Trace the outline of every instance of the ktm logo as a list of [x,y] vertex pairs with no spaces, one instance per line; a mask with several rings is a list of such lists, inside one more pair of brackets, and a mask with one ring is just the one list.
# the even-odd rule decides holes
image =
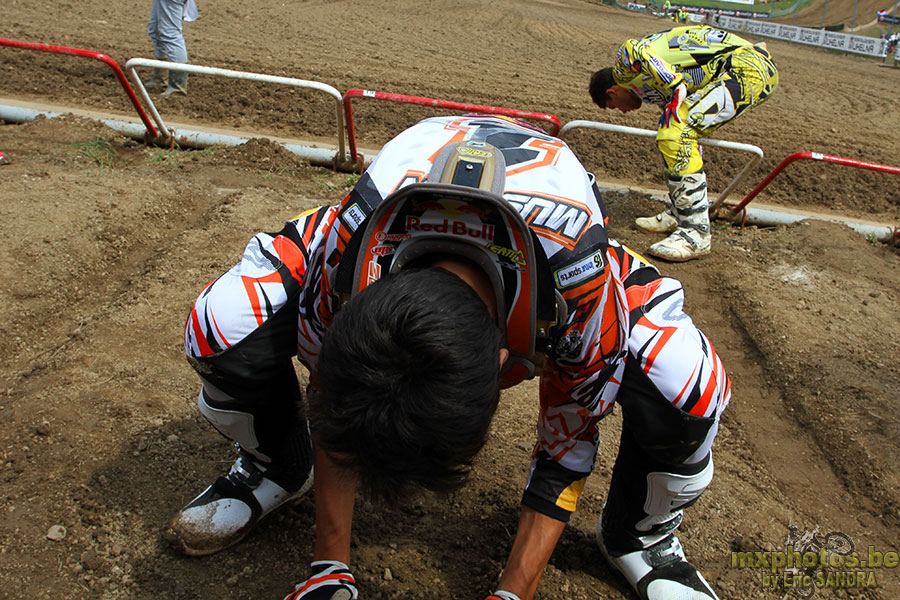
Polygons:
[[590,227],[590,213],[583,205],[572,200],[538,195],[512,192],[507,192],[503,195],[520,214],[531,229],[546,236],[568,249],[573,249],[582,235]]

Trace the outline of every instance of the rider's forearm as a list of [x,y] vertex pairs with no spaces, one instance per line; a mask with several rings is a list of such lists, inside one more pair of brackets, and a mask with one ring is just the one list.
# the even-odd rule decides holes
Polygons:
[[356,489],[356,478],[355,474],[335,464],[324,451],[316,449],[314,453],[315,477],[316,535],[314,550],[314,560],[337,560],[349,565],[351,530]]
[[498,588],[517,594],[523,600],[529,600],[533,597],[547,563],[565,527],[565,523],[538,512],[528,507],[522,506],[516,538]]

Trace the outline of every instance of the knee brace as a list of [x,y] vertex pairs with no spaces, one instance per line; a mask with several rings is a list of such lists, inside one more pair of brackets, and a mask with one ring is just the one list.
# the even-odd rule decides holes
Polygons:
[[640,531],[649,531],[661,517],[664,523],[675,514],[694,503],[706,489],[712,480],[714,469],[711,453],[702,461],[691,467],[701,467],[696,473],[684,474],[660,471],[654,471],[646,474],[647,486],[646,498],[643,507],[648,516],[636,524],[636,528]]
[[292,374],[281,383],[262,391],[256,397],[237,399],[205,380],[198,399],[198,407],[202,415],[225,437],[239,446],[240,451],[253,459],[265,472],[267,477],[289,491],[299,489],[312,465],[312,448],[308,424],[302,409],[302,401],[296,379]]
[[241,411],[236,408],[240,403],[208,382],[204,381],[198,397],[198,408],[201,414],[226,438],[238,444],[246,452],[262,463],[272,463],[272,458],[259,450],[259,441],[254,426],[255,415],[250,412]]
[[601,528],[609,546],[621,551],[634,551],[649,547],[673,533],[681,524],[684,509],[696,502],[712,480],[714,466],[710,453],[698,462],[689,464],[666,464],[656,461],[640,448],[630,432],[623,431],[619,452],[614,466],[611,484],[602,516],[603,523]]

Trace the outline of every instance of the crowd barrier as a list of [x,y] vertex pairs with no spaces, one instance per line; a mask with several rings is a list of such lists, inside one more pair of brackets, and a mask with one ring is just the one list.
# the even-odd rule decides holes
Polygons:
[[[876,57],[884,57],[887,49],[887,40],[814,28],[808,28],[715,14],[707,14],[707,23],[716,27],[732,31],[834,50]],[[895,60],[900,60],[900,44],[894,54]]]
[[[287,149],[319,165],[329,165],[336,169],[362,171],[375,156],[357,152],[351,100],[360,97],[411,103],[464,112],[480,112],[515,118],[542,121],[549,134],[561,136],[575,128],[584,127],[615,133],[653,137],[656,132],[591,121],[573,121],[564,125],[554,115],[515,109],[357,89],[342,94],[330,85],[318,82],[188,64],[179,64],[149,59],[133,58],[126,63],[126,68],[147,107],[146,111],[118,64],[106,55],[95,51],[18,41],[0,38],[0,46],[45,51],[97,59],[110,66],[131,101],[143,125],[115,119],[100,119],[107,125],[133,137],[142,137],[145,142],[170,145],[178,143],[241,145],[247,138],[227,134],[192,131],[181,131],[177,134],[162,119],[137,72],[137,67],[156,68],[206,75],[215,75],[318,90],[331,96],[335,100],[332,118],[336,121],[337,143],[333,149],[312,145],[284,143]],[[813,36],[828,47],[868,53],[877,52],[883,45],[883,41],[819,30],[812,30],[730,17],[716,16],[717,25],[759,35],[789,39],[796,37],[800,42],[812,43]],[[717,207],[732,190],[763,157],[762,150],[755,146],[733,142],[703,138],[701,144],[747,152],[752,156],[714,203]],[[0,104],[0,121],[19,122],[32,119],[41,114],[51,118],[60,114]],[[866,234],[897,242],[899,229],[887,226]],[[900,175],[900,168],[856,161],[852,164]],[[780,165],[736,210],[746,210],[746,204],[784,167]],[[810,157],[820,161],[824,155],[813,153],[798,153],[789,159]],[[847,165],[847,159],[828,157],[829,161]],[[158,127],[153,126],[147,113],[151,114]],[[847,43],[833,40],[851,38]]]

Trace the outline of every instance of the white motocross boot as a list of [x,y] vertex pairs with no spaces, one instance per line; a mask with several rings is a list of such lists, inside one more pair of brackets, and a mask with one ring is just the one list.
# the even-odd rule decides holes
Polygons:
[[[621,477],[623,470],[614,473],[610,491],[597,525],[597,542],[607,561],[625,577],[641,600],[720,600],[709,584],[698,570],[686,560],[682,546],[675,533],[683,518],[683,509],[696,501],[711,481],[714,469],[710,454],[706,459],[693,466],[685,465],[679,469],[692,474],[652,471],[642,475],[640,465],[630,464],[625,477]],[[616,469],[620,468],[618,459]]]
[[[240,542],[261,520],[278,508],[290,502],[297,502],[306,496],[313,488],[313,472],[311,466],[311,448],[307,429],[299,423],[294,435],[281,435],[280,461],[277,467],[259,444],[260,425],[264,420],[261,413],[254,415],[241,411],[240,403],[210,383],[205,381],[198,399],[199,411],[227,438],[233,441],[239,456],[226,474],[218,479],[179,511],[171,521],[164,537],[182,553],[193,556],[205,556],[222,550]],[[265,450],[271,452],[273,447],[270,443]]]
[[645,217],[640,217],[635,220],[635,226],[644,231],[652,233],[671,233],[677,228],[678,222],[672,213],[671,208],[668,208],[655,216]]
[[[720,600],[700,572],[687,561],[679,539],[672,533],[647,548],[631,552],[614,552],[606,548],[604,541],[601,517],[598,527],[598,545],[609,563],[625,576],[641,600]],[[680,514],[677,520],[679,524],[681,520]]]
[[220,551],[240,542],[262,519],[279,507],[289,502],[298,502],[310,492],[313,486],[313,473],[311,469],[305,481],[297,491],[290,492],[266,477],[258,464],[243,454],[236,461],[226,475],[221,477],[177,513],[170,523],[167,539],[182,552],[190,556],[204,556]]
[[673,219],[677,221],[674,231],[669,237],[650,246],[648,254],[668,261],[681,262],[698,258],[710,254],[711,244],[710,224],[708,212],[707,180],[704,171],[682,176],[667,174],[667,183],[674,213]]

